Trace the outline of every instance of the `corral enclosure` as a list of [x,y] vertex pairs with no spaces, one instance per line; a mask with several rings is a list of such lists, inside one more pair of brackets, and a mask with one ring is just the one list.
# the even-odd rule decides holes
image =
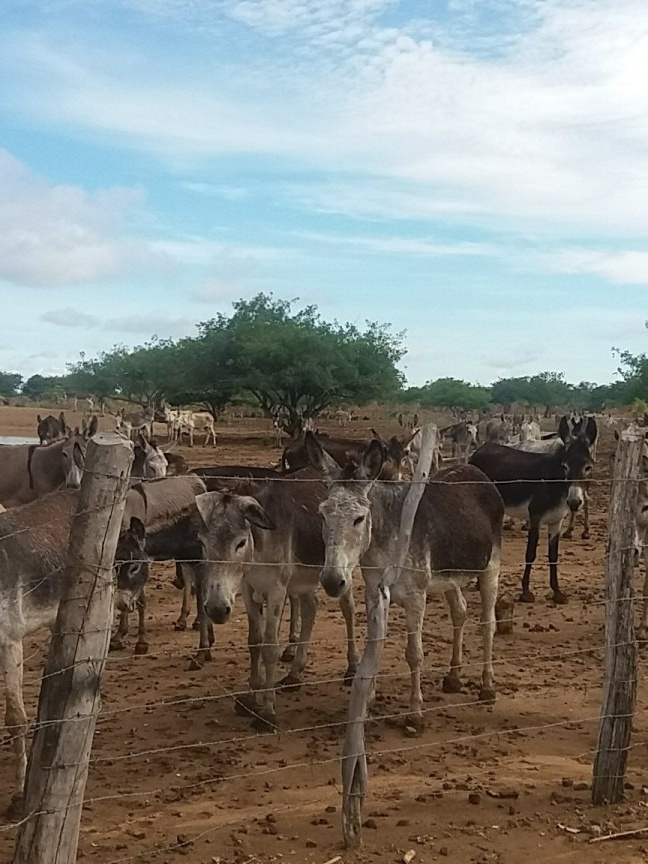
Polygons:
[[[515,864],[529,855],[542,862],[604,862],[614,855],[624,862],[646,861],[648,838],[588,844],[593,837],[647,825],[646,684],[640,662],[638,699],[625,803],[609,808],[592,808],[588,793],[601,701],[604,608],[603,578],[612,432],[602,426],[591,501],[591,540],[581,540],[578,524],[572,540],[561,541],[560,580],[571,601],[566,607],[550,604],[544,536],[531,582],[537,598],[535,605],[516,605],[514,634],[495,638],[497,701],[493,707],[475,703],[481,669],[478,593],[468,589],[469,621],[465,635],[464,693],[443,695],[440,683],[449,663],[452,629],[447,609],[441,598],[429,601],[424,628],[425,658],[423,680],[427,728],[413,738],[404,732],[410,674],[404,657],[404,622],[401,610],[392,607],[387,645],[377,687],[376,720],[368,726],[370,785],[362,850],[351,854],[342,849],[340,755],[349,695],[341,680],[345,667],[344,625],[337,603],[319,592],[320,604],[304,686],[299,692],[280,692],[276,705],[281,733],[259,735],[234,711],[232,694],[247,690],[247,623],[241,601],[231,622],[217,629],[213,661],[200,671],[188,671],[198,634],[172,630],[182,598],[172,584],[173,568],[155,565],[149,590],[149,655],[134,657],[131,650],[110,654],[103,684],[103,704],[97,727],[81,828],[80,857],[104,863],[187,860],[196,864],[291,861],[320,864],[333,860],[399,862],[412,849],[421,864],[437,861]],[[263,420],[238,420],[219,426],[219,448],[178,448],[192,465],[222,463],[272,465],[280,455]],[[501,589],[518,594],[526,538],[519,525],[504,535]],[[35,714],[46,635],[26,640],[26,697],[30,719]],[[0,435],[33,436],[38,409],[0,407]],[[367,437],[371,424],[386,435],[401,432],[393,419],[375,414],[342,431],[351,438]],[[11,792],[10,750],[3,747],[0,795],[7,802]],[[1,860],[11,860],[14,833],[4,823],[0,835]],[[358,590],[358,623],[363,627],[363,604]],[[341,433],[338,426],[322,424],[332,435]],[[112,417],[105,417],[101,428],[112,428]]]

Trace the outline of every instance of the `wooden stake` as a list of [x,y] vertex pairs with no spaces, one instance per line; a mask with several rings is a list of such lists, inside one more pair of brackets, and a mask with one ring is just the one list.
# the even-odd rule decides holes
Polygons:
[[606,601],[605,636],[605,680],[597,747],[593,768],[592,801],[595,805],[619,803],[623,795],[628,751],[636,700],[636,671],[637,651],[633,621],[633,583],[636,499],[644,435],[644,431],[631,427],[621,434],[616,454],[612,492],[609,511],[608,544],[605,579]]
[[365,726],[368,702],[376,676],[379,672],[387,629],[390,600],[390,589],[395,583],[407,557],[415,516],[429,476],[434,448],[437,444],[438,431],[436,425],[430,424],[424,427],[420,454],[413,480],[404,502],[394,564],[385,569],[382,580],[374,589],[373,583],[367,583],[366,607],[367,621],[367,644],[352,684],[342,762],[343,798],[342,820],[344,841],[348,849],[356,847],[361,843],[362,825],[362,807],[368,784],[368,779],[365,746]]
[[52,637],[40,693],[36,732],[30,754],[25,792],[25,819],[19,828],[13,864],[71,864],[76,861],[80,820],[96,718],[100,704],[100,682],[109,644],[113,590],[113,565],[133,457],[133,445],[114,433],[96,435],[89,441],[77,509],[71,528],[64,588]]

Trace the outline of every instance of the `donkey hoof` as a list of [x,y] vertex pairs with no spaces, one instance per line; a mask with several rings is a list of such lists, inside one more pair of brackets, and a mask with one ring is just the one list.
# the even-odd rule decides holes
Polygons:
[[526,603],[535,603],[535,596],[529,589],[522,591],[522,592],[519,598],[519,602]]
[[568,603],[568,599],[566,595],[561,591],[559,590],[554,592],[552,598],[555,604],[560,605],[564,605]]
[[146,642],[137,642],[134,649],[134,655],[144,655],[148,653],[149,649],[149,644]]
[[236,697],[234,701],[234,708],[235,712],[238,716],[245,717],[256,716],[259,709],[259,706],[253,694],[247,693]]
[[197,671],[203,669],[205,662],[211,661],[211,652],[207,649],[200,649],[190,658],[189,671]]
[[109,651],[115,651],[124,650],[125,646],[122,639],[118,637],[115,637],[110,640],[109,647]]
[[403,719],[403,731],[406,736],[410,738],[410,733],[408,733],[408,727],[413,728],[418,732],[425,730],[425,719],[423,713],[413,713],[411,714],[406,714]]
[[496,692],[494,688],[490,687],[482,686],[479,692],[479,702],[482,702],[491,704],[496,701]]
[[260,732],[271,732],[278,731],[276,714],[264,714],[258,713],[253,719],[251,725],[254,730]]
[[197,631],[201,630],[200,629],[200,623],[197,617],[193,622],[192,625],[192,630]]
[[179,619],[173,623],[173,629],[176,631],[185,631],[187,628],[186,620],[183,620]]
[[293,645],[288,645],[284,650],[280,658],[280,662],[285,664],[289,664],[293,662],[295,657],[295,649]]
[[13,795],[9,804],[5,812],[7,817],[14,820],[22,818],[24,813],[24,798],[22,792],[18,792]]
[[279,685],[283,690],[289,691],[298,691],[302,686],[302,680],[294,674],[290,673],[280,680]]
[[571,539],[573,533],[571,529],[568,530],[567,530],[562,534],[562,538],[565,539]]
[[459,693],[462,689],[462,683],[458,675],[450,673],[444,677],[442,687],[444,693]]
[[351,687],[356,674],[357,669],[354,667],[348,667],[344,674],[343,681],[344,686]]
[[590,537],[590,533],[588,530],[584,530],[581,535],[581,538],[585,540],[589,539]]

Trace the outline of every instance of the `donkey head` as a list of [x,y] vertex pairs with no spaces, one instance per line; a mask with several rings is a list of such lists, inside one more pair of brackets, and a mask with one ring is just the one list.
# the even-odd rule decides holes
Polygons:
[[136,517],[132,517],[128,528],[120,533],[115,558],[115,566],[117,578],[117,591],[115,599],[115,607],[120,611],[133,611],[137,601],[148,579],[150,566],[146,556],[145,543],[145,529],[141,520]]
[[334,597],[342,596],[351,586],[353,571],[370,545],[372,529],[371,504],[368,495],[370,489],[382,470],[385,459],[384,447],[375,439],[365,449],[359,463],[349,462],[342,470],[323,449],[315,437],[307,435],[306,450],[311,464],[323,473],[329,485],[329,495],[319,508],[323,521],[323,536],[325,547],[325,562],[319,579],[326,593]]
[[205,614],[216,624],[225,624],[231,616],[236,596],[240,591],[246,563],[253,559],[254,551],[253,526],[266,530],[274,530],[276,526],[264,509],[254,497],[215,491],[196,495],[196,503],[200,521],[198,535],[203,554],[200,566],[202,570],[203,600]]
[[63,469],[66,487],[75,489],[80,487],[84,466],[88,440],[98,431],[98,418],[94,415],[89,422],[83,421],[83,433],[76,427],[74,431],[65,441],[62,448]]

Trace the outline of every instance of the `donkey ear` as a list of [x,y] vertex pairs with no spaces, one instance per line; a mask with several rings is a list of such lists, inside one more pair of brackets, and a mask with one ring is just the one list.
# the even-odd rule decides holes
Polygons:
[[563,415],[560,421],[558,430],[558,434],[561,439],[565,444],[570,440],[571,434],[567,417]]
[[86,437],[88,438],[92,437],[97,433],[98,429],[98,418],[95,414],[91,419],[86,429]]
[[241,505],[245,519],[251,524],[265,530],[276,530],[276,525],[265,510],[254,497],[244,496],[241,502]]
[[374,439],[370,443],[364,451],[358,473],[360,479],[366,480],[372,482],[378,477],[382,469],[385,459],[385,452],[382,443]]
[[131,518],[129,529],[129,533],[140,543],[143,543],[145,539],[145,527],[143,523],[139,518],[135,516]]
[[594,417],[589,417],[586,424],[585,433],[585,437],[588,442],[590,446],[596,441],[598,431],[596,421]]
[[381,435],[372,427],[370,430],[374,439],[379,441],[384,444],[384,441]]
[[333,481],[339,477],[341,473],[341,469],[337,462],[326,452],[312,432],[306,430],[304,442],[306,453],[310,463],[317,470],[329,481]]
[[209,525],[211,519],[217,502],[221,496],[221,493],[215,491],[202,493],[196,496],[195,500],[198,512],[205,526]]

